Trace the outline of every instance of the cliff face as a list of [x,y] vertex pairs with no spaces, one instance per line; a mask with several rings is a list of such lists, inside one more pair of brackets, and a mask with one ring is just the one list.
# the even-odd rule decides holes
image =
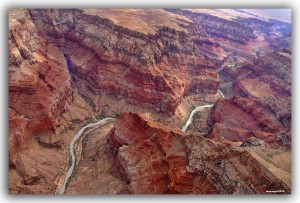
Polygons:
[[[267,50],[290,46],[290,24],[273,20],[267,21],[249,18],[226,19],[207,14],[176,10],[171,13],[164,10],[122,9],[103,10],[93,9],[22,9],[9,11],[9,193],[26,193],[43,194],[56,193],[62,183],[67,165],[70,141],[78,129],[88,121],[104,116],[113,116],[123,112],[137,112],[141,114],[121,113],[109,134],[112,125],[97,129],[87,136],[77,153],[82,155],[78,163],[77,173],[66,193],[120,193],[157,194],[174,193],[197,194],[241,194],[264,193],[277,190],[283,193],[290,193],[291,177],[289,165],[291,138],[291,51],[287,49],[260,57]],[[198,113],[189,129],[202,134],[184,134],[177,128],[164,125],[172,123],[180,126],[187,112],[194,106],[214,101],[222,96],[217,93],[222,77],[226,78],[233,87],[226,96],[234,98],[219,99],[212,108]],[[237,66],[228,63],[242,62],[257,59]],[[162,124],[151,121],[158,120]],[[82,174],[88,174],[88,179]]]
[[280,119],[290,119],[291,109],[291,54],[282,52],[274,52],[262,57],[251,64],[246,65],[238,69],[234,74],[236,79],[233,88],[235,95],[238,95],[246,97],[252,97],[259,98],[262,102],[273,110]]
[[[40,30],[48,30],[47,35],[57,43],[63,50],[69,61],[69,66],[74,79],[77,83],[79,88],[87,89],[96,95],[102,93],[123,98],[129,103],[136,105],[153,109],[164,114],[170,115],[174,114],[176,108],[179,104],[183,96],[195,91],[216,93],[219,82],[218,76],[211,62],[203,59],[197,50],[186,32],[165,26],[160,26],[155,34],[147,34],[118,25],[114,24],[111,20],[106,19],[85,10],[30,10],[30,15],[34,22]],[[92,105],[96,106],[95,100]],[[193,77],[193,81],[188,79]]]
[[280,50],[283,48],[291,48],[291,24],[271,19],[261,19],[257,16],[245,15],[240,15],[239,18],[240,11],[234,11],[234,9],[228,9],[227,11],[229,15],[231,10],[238,15],[230,17],[217,9],[203,9],[199,11],[196,9],[166,9],[169,11],[190,18],[195,23],[190,29],[193,34],[193,40],[202,54],[215,61],[216,66],[221,67],[226,62],[244,62],[266,54],[271,50]]
[[64,169],[66,161],[64,158],[69,140],[67,135],[63,134],[67,129],[76,127],[76,121],[82,122],[93,115],[89,113],[90,108],[86,103],[71,86],[71,78],[67,67],[67,63],[63,52],[36,27],[27,11],[23,9],[18,9],[9,11],[9,65],[8,69],[9,105],[9,170],[9,189],[10,193],[53,193],[56,188],[56,181],[60,174]]
[[[162,22],[157,24],[149,23],[150,29],[143,32],[131,25],[127,26],[108,19],[91,10],[67,9],[19,9],[9,11],[9,145],[10,181],[16,181],[11,185],[10,192],[17,193],[49,193],[45,182],[51,183],[51,193],[58,183],[54,181],[65,168],[59,168],[50,176],[43,174],[43,166],[37,166],[36,173],[32,180],[32,184],[39,187],[31,187],[31,176],[31,167],[35,166],[38,162],[31,161],[30,157],[43,156],[49,163],[49,167],[57,167],[56,163],[52,162],[47,155],[32,146],[38,145],[48,153],[54,153],[60,156],[67,152],[69,137],[64,134],[67,129],[71,135],[79,128],[78,123],[82,124],[88,119],[94,119],[111,100],[105,101],[108,97],[113,98],[114,102],[110,107],[115,113],[125,109],[129,110],[129,105],[156,112],[158,115],[169,116],[173,115],[184,96],[201,93],[215,93],[218,87],[219,79],[212,62],[203,58],[194,45],[187,30],[192,22],[185,18],[160,10]],[[156,11],[152,9],[149,15],[155,16]],[[135,17],[135,12],[128,11],[131,16]],[[20,163],[19,155],[25,157]],[[63,167],[63,160],[59,165]]]
[[263,140],[268,143],[275,143],[289,148],[291,140],[291,54],[284,52],[273,52],[251,63],[245,65],[235,69],[223,69],[221,74],[225,75],[233,81],[233,94],[239,98],[226,99],[217,102],[214,106],[211,113],[213,120],[218,125],[214,125],[210,137],[213,138],[222,137],[234,141],[240,141],[244,142],[247,138],[253,136]]
[[37,132],[54,131],[60,124],[60,115],[64,109],[65,103],[72,99],[72,91],[70,81],[70,77],[66,67],[66,62],[61,51],[50,43],[41,35],[36,27],[31,21],[26,11],[18,10],[20,11],[10,12],[9,35],[9,121],[10,125],[9,132],[11,145],[9,146],[10,155],[15,153],[18,148],[24,148],[27,136]]
[[287,145],[290,143],[286,143],[288,139],[287,137],[284,144],[281,137],[281,133],[286,133],[286,129],[284,125],[279,121],[277,117],[272,110],[267,107],[262,105],[260,101],[256,99],[244,98],[233,98],[231,99],[225,99],[217,101],[212,109],[211,114],[213,122],[215,123],[212,128],[209,138],[223,138],[235,142],[242,142],[246,141],[249,137],[256,137],[268,143],[276,145]]
[[200,135],[184,134],[177,129],[159,124],[149,120],[145,120],[136,114],[128,113],[122,113],[116,121],[115,127],[111,131],[109,136],[110,150],[114,165],[118,170],[120,177],[127,182],[128,193],[141,194],[149,193],[154,194],[173,193],[196,194],[209,194],[213,193],[238,194],[265,193],[269,190],[283,190],[289,194],[288,186],[276,177],[249,152],[224,146],[223,144],[206,139]]

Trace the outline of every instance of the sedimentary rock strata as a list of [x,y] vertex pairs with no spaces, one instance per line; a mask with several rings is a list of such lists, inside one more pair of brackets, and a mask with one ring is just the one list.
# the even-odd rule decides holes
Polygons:
[[277,20],[264,18],[260,18],[259,15],[249,15],[249,13],[237,9],[229,11],[220,11],[223,9],[166,9],[169,11],[189,18],[193,20],[194,24],[190,28],[192,34],[193,32],[193,40],[198,47],[201,53],[214,61],[217,67],[222,67],[226,62],[235,63],[251,60],[266,54],[271,50],[279,50],[283,48],[290,48],[291,42],[291,24]]
[[[267,143],[280,144],[278,145],[288,146],[290,142],[286,142],[289,138],[289,128],[285,127],[284,123],[281,122],[273,111],[269,108],[261,103],[258,99],[250,98],[243,98],[235,97],[237,98],[225,99],[217,101],[212,109],[211,113],[212,119],[214,124],[208,138],[217,138],[221,137],[231,141],[239,142],[244,142],[249,138],[253,136],[259,138]],[[282,134],[285,134],[286,138],[285,141],[282,140]]]
[[[65,193],[70,194],[86,193],[91,194],[121,194],[125,193],[140,194],[168,194],[172,193],[195,194],[247,194],[280,191],[285,194],[290,193],[291,181],[290,153],[291,137],[291,24],[278,19],[264,18],[242,10],[229,11],[240,15],[225,16],[223,11],[198,11],[191,9],[12,9],[9,13],[9,55],[8,79],[9,101],[9,192],[13,194],[56,194],[62,186],[69,161],[69,145],[73,137],[82,126],[108,116],[118,117],[115,123],[102,127],[97,126],[75,144],[77,165]],[[209,103],[213,107],[197,112],[186,134],[180,131],[190,113],[195,107]],[[218,90],[222,90],[226,97],[222,96]]]
[[289,194],[288,186],[257,161],[252,155],[245,151],[236,150],[205,138],[200,135],[186,134],[182,133],[178,129],[166,126],[162,129],[162,125],[149,121],[145,120],[136,114],[128,113],[123,113],[116,121],[115,126],[110,133],[110,149],[115,167],[118,169],[120,177],[127,182],[128,193],[141,194],[149,193],[153,194],[176,193],[190,194],[235,193],[241,194],[264,193],[270,189],[283,190]]
[[[61,51],[46,40],[44,39],[43,35],[38,35],[38,30],[31,20],[28,12],[22,10],[10,13],[11,21],[9,25],[9,44],[10,48],[9,73],[9,102],[10,114],[9,118],[11,126],[10,131],[10,136],[13,143],[12,146],[19,146],[15,148],[24,148],[27,136],[41,132],[50,131],[54,131],[57,125],[61,125],[60,120],[60,115],[64,109],[64,104],[72,99],[72,91],[70,81],[70,76],[66,68],[66,62]],[[18,117],[22,121],[16,126],[12,126]],[[9,151],[14,151],[18,150],[13,147]]]
[[237,96],[235,98],[227,99],[216,102],[212,111],[212,118],[216,124],[212,128],[211,134],[208,136],[212,138],[222,137],[228,140],[245,142],[244,141],[252,136],[263,140],[268,143],[273,143],[277,142],[280,146],[290,147],[291,127],[291,54],[287,52],[273,52],[258,59],[253,62],[234,69],[225,69],[221,72],[233,82],[233,94]]
[[[30,15],[39,29],[46,29],[50,31],[46,35],[57,42],[70,62],[71,75],[74,75],[76,81],[81,81],[81,86],[87,86],[89,90],[96,94],[104,92],[109,95],[120,96],[130,103],[136,105],[154,109],[158,112],[169,115],[174,114],[176,108],[181,101],[182,97],[190,92],[203,92],[216,93],[219,82],[218,76],[214,69],[212,62],[203,58],[195,47],[188,34],[186,29],[181,29],[169,27],[164,24],[158,28],[155,34],[149,33],[146,34],[123,26],[115,24],[110,20],[97,15],[92,10],[29,10]],[[188,26],[191,23],[186,22]],[[57,29],[60,27],[64,29]]]

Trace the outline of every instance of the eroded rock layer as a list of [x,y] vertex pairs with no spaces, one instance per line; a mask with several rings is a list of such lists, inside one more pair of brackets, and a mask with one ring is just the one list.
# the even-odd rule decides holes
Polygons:
[[283,52],[274,52],[262,57],[254,62],[253,64],[248,64],[239,68],[235,71],[232,71],[235,76],[235,83],[233,86],[233,88],[235,95],[246,97],[252,97],[257,98],[264,104],[271,108],[279,119],[284,120],[282,119],[290,120],[291,114],[291,54]]
[[24,149],[27,136],[39,132],[54,131],[60,125],[62,125],[60,115],[63,111],[66,103],[72,100],[72,91],[70,81],[70,76],[66,67],[66,62],[62,52],[48,41],[41,35],[36,27],[32,22],[27,12],[23,10],[18,10],[10,13],[9,34],[9,113],[9,117],[10,129],[9,127],[10,143],[9,148],[10,156],[15,153],[18,149]]
[[[277,20],[259,18],[258,15],[244,15],[249,13],[236,9],[227,9],[225,12],[220,9],[166,9],[169,11],[189,18],[193,20],[194,24],[190,28],[192,34],[193,32],[193,40],[198,47],[202,54],[215,61],[216,66],[221,67],[225,64],[229,63],[230,65],[245,61],[251,60],[266,54],[271,50],[280,50],[283,48],[291,48],[291,24]],[[237,14],[232,16],[229,15],[235,13]]]
[[264,166],[261,164],[248,152],[227,147],[220,143],[212,141],[201,136],[202,135],[186,134],[182,133],[179,129],[161,125],[152,121],[145,120],[136,114],[130,113],[122,113],[116,121],[115,126],[109,134],[110,150],[113,160],[114,165],[118,170],[120,177],[127,182],[127,188],[129,193],[140,194],[158,194],[173,193],[196,194],[210,194],[221,193],[230,194],[234,193],[238,194],[267,193],[268,190],[281,190],[288,194],[290,191],[289,187]]
[[[9,148],[9,192],[14,194],[22,193],[47,194],[55,192],[61,173],[65,170],[66,160],[65,158],[69,141],[69,135],[65,134],[66,130],[77,128],[76,123],[83,122],[92,116],[90,108],[77,92],[71,85],[71,78],[67,67],[67,63],[62,50],[46,37],[33,22],[27,10],[23,9],[14,9],[9,12],[9,65],[8,69],[9,105]],[[73,135],[75,132],[68,132]]]
[[233,82],[233,94],[237,97],[221,100],[215,103],[211,113],[214,125],[209,136],[211,138],[224,138],[231,141],[239,141],[243,142],[252,136],[256,137],[263,140],[268,143],[276,143],[282,146],[290,148],[291,136],[291,53],[286,52],[274,52],[262,57],[255,61],[234,69],[224,69],[221,73]]
[[[111,193],[159,194],[172,193],[197,194],[248,194],[275,191],[290,193],[291,179],[290,169],[291,115],[291,50],[285,49],[261,57],[268,49],[290,48],[290,24],[274,20],[263,20],[248,18],[224,19],[213,15],[175,9],[170,12],[160,9],[113,9],[109,10],[91,9],[16,9],[9,12],[9,192],[15,194],[42,194],[57,193],[63,182],[68,163],[69,142],[81,126],[97,117],[114,116],[126,110],[144,114],[122,113],[109,133],[108,144],[106,131],[99,128],[84,139],[82,149],[83,155],[78,164],[77,172],[66,193]],[[178,129],[151,121],[150,117],[165,124],[181,124],[184,117],[193,106],[208,102],[212,103],[221,96],[216,95],[220,82],[219,74],[231,83],[225,95],[233,98],[219,99],[211,110],[207,109],[205,114],[196,116],[189,130],[203,132],[199,134],[185,134]],[[255,58],[254,62],[237,64]],[[90,174],[87,179],[83,174]]]
[[[219,82],[218,76],[211,61],[203,59],[200,54],[192,42],[187,30],[182,28],[179,30],[175,28],[171,28],[163,24],[158,27],[155,34],[141,32],[119,25],[114,24],[111,20],[104,18],[90,10],[61,10],[30,10],[30,15],[34,22],[40,30],[48,30],[47,34],[49,38],[53,39],[64,52],[70,62],[69,66],[76,81],[78,81],[78,86],[85,87],[94,94],[99,94],[104,92],[109,95],[118,96],[124,98],[129,103],[153,109],[164,114],[173,115],[183,96],[193,92],[201,92],[216,93]],[[91,100],[92,105],[97,106],[96,101]],[[189,26],[190,22],[185,21],[186,26]]]

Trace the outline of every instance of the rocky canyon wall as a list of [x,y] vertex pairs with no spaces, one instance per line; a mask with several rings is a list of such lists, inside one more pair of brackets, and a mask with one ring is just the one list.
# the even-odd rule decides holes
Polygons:
[[[93,119],[101,113],[103,105],[102,99],[109,97],[115,99],[116,113],[122,108],[117,106],[120,99],[125,100],[125,109],[128,104],[153,111],[162,116],[172,116],[185,95],[204,93],[215,93],[218,87],[219,79],[212,62],[203,58],[192,41],[187,29],[193,21],[183,18],[179,20],[169,13],[162,10],[153,10],[151,14],[163,14],[164,18],[170,18],[169,22],[161,22],[151,28],[151,33],[146,26],[144,31],[119,24],[87,9],[14,9],[9,12],[9,65],[8,69],[9,93],[9,147],[10,181],[14,182],[10,190],[14,193],[42,193],[53,192],[60,174],[64,169],[57,166],[48,155],[39,150],[43,148],[45,153],[51,153],[58,157],[60,166],[64,166],[67,160],[63,161],[64,153],[67,153],[69,135],[65,134],[66,130],[72,131],[78,129],[77,123],[83,124],[89,119]],[[38,156],[44,157],[43,163],[48,163],[52,171],[50,176],[42,172],[46,164],[40,164],[40,159],[34,159]],[[93,99],[98,95],[100,99]]]
[[168,27],[163,25],[158,26],[155,34],[144,33],[115,24],[110,20],[85,10],[30,10],[29,12],[34,22],[40,30],[48,30],[47,35],[55,41],[69,58],[74,76],[76,81],[80,81],[80,85],[84,86],[94,94],[104,93],[115,96],[120,96],[130,103],[136,105],[153,109],[158,112],[169,115],[174,114],[176,108],[179,104],[183,96],[192,92],[203,92],[216,93],[219,82],[218,76],[215,71],[212,63],[201,56],[188,34],[187,30],[183,31]]
[[38,132],[55,131],[61,123],[60,115],[64,109],[65,103],[72,101],[72,90],[70,82],[70,76],[67,70],[65,60],[62,52],[56,47],[48,41],[45,38],[38,30],[36,26],[32,23],[28,12],[21,10],[10,13],[9,34],[9,125],[9,135],[10,148],[9,146],[10,155],[14,154],[19,149],[24,149],[26,140],[28,136]]
[[[291,144],[291,77],[290,24],[273,19],[267,20],[252,18],[228,18],[189,10],[170,9],[15,9],[9,12],[9,65],[8,69],[9,107],[9,193],[43,194],[56,193],[62,183],[68,163],[70,141],[79,129],[88,122],[108,116],[117,116],[115,123],[99,128],[91,129],[91,134],[75,148],[75,152],[79,157],[76,178],[66,192],[77,193],[83,185],[78,186],[84,178],[85,170],[92,176],[85,180],[85,185],[96,175],[87,191],[92,193],[169,194],[263,194],[276,190],[291,193],[291,170],[289,165]],[[198,112],[186,134],[178,128],[194,107],[210,103],[212,107]],[[111,179],[114,183],[109,188],[105,186]],[[86,160],[85,152],[93,155]],[[119,185],[118,190],[114,190],[114,184]],[[109,166],[104,169],[101,164]],[[226,95],[220,94],[219,89]]]
[[[208,58],[214,61],[215,65],[220,68],[225,62],[236,63],[245,62],[267,54],[270,50],[274,50],[278,51],[284,48],[291,48],[291,25],[292,24],[273,19],[264,19],[254,15],[243,15],[243,12],[237,9],[232,9],[232,12],[228,11],[227,15],[217,9],[166,9],[169,11],[192,19],[194,23],[190,28],[191,33],[193,33],[193,40],[198,47],[201,53]],[[234,16],[230,14],[235,13]]]
[[231,69],[229,68],[222,70],[222,74],[233,81],[233,93],[235,97],[218,101],[214,106],[211,113],[213,121],[215,124],[209,137],[213,138],[222,137],[234,141],[240,141],[244,142],[248,138],[253,136],[263,140],[268,143],[275,143],[290,148],[291,142],[291,54],[286,52],[273,52],[252,62],[238,68]]
[[115,127],[111,131],[109,135],[110,151],[115,168],[117,168],[120,176],[127,184],[127,189],[129,193],[138,194],[163,194],[167,193],[194,194],[240,194],[267,193],[268,190],[284,190],[287,194],[290,191],[287,185],[279,179],[270,171],[248,152],[226,147],[222,144],[205,138],[199,134],[188,134],[182,133],[177,127],[166,126],[144,119],[137,114],[127,113],[123,113],[116,121]]

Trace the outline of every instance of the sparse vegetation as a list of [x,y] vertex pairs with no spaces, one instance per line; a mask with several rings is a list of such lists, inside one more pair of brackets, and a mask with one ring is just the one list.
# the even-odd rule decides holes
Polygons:
[[103,109],[100,114],[100,115],[96,117],[98,120],[104,119],[106,117],[106,113],[104,109]]

